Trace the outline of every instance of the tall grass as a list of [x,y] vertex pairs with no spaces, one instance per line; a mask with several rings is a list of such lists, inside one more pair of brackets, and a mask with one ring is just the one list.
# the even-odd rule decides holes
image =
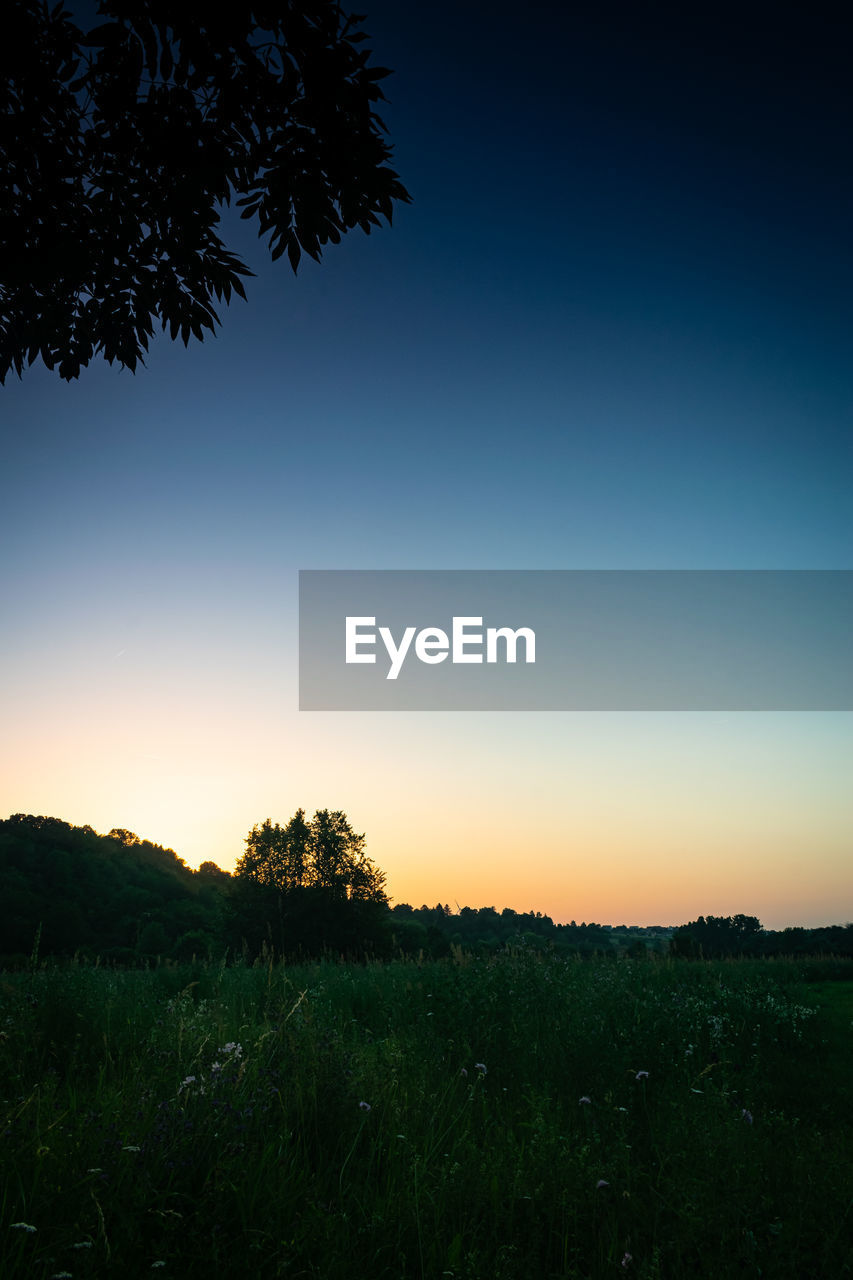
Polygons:
[[475,960],[457,956],[455,961],[367,966],[167,967],[122,972],[75,965],[0,976],[0,1115],[3,1121],[0,1274],[10,1280],[61,1276],[316,1277],[325,1280],[529,1280],[557,1277],[835,1277],[853,1274],[850,1204],[853,1158],[840,1113],[844,1036],[810,1000],[804,964],[577,962],[521,955]]

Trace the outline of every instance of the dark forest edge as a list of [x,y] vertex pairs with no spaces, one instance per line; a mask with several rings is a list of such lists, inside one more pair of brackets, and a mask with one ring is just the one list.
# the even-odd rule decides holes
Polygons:
[[515,948],[574,956],[710,958],[835,956],[853,958],[853,924],[768,931],[755,916],[704,917],[677,927],[557,923],[542,913],[467,907],[390,905],[384,887],[385,877],[365,853],[365,842],[340,811],[319,810],[309,820],[301,808],[284,827],[267,821],[251,830],[233,875],[206,861],[194,872],[175,852],[119,828],[101,836],[90,826],[74,826],[56,818],[17,814],[0,823],[0,895],[5,906],[0,944],[0,963],[13,968],[41,958],[73,958],[123,965],[229,958],[251,963],[261,957],[303,960],[323,957],[357,960],[417,956],[437,958],[462,950],[488,954]]

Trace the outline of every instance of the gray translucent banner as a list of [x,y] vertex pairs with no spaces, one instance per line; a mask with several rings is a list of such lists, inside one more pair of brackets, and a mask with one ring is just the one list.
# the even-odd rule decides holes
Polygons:
[[618,571],[306,570],[299,574],[299,693],[301,710],[853,710],[853,571]]

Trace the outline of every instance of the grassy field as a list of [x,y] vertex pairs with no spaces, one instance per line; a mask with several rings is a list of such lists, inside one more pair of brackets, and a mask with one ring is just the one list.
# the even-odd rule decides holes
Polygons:
[[64,1277],[316,1277],[322,1280],[547,1280],[558,1277],[740,1277],[833,1278],[853,1275],[852,1160],[850,1063],[853,969],[849,962],[571,962],[523,955],[369,966],[168,967],[121,971],[71,965],[0,974],[0,1112],[3,1121],[0,1273],[5,1279]]

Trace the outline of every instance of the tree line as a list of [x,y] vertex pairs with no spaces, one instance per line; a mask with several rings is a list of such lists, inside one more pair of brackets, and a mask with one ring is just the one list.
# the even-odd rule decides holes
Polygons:
[[389,958],[400,954],[439,957],[458,949],[490,955],[508,947],[576,956],[642,957],[654,953],[682,958],[828,954],[853,956],[853,925],[766,931],[754,916],[703,917],[672,930],[582,923],[559,924],[543,913],[468,907],[389,905],[384,874],[367,855],[365,836],[356,832],[342,811],[319,810],[310,818],[300,808],[284,826],[267,820],[251,829],[232,875],[209,860],[193,871],[174,851],[116,827],[106,835],[50,817],[17,814],[0,823],[0,962],[21,964],[34,956],[82,956],[120,965],[211,956],[311,958],[326,955],[348,959]]

